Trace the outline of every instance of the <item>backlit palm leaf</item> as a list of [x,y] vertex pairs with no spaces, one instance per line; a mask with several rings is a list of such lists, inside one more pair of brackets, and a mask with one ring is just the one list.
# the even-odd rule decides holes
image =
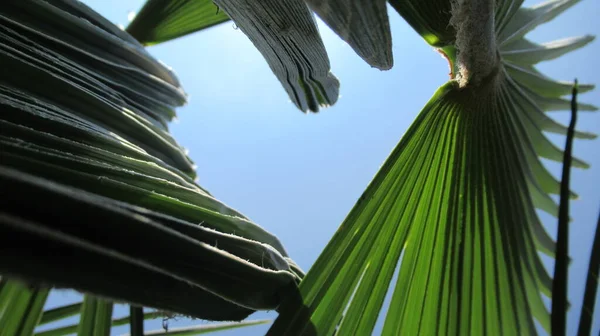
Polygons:
[[[589,37],[551,44],[558,47],[535,47],[535,53],[513,52],[527,44],[524,34],[552,18],[577,1],[554,1],[531,9],[519,8],[521,1],[497,1],[495,22],[500,55],[505,56],[498,67],[478,85],[461,86],[455,80],[443,85],[424,108],[352,210],[301,284],[298,297],[289,299],[280,309],[280,316],[270,330],[271,335],[314,334],[370,334],[373,330],[398,264],[399,270],[383,328],[383,335],[439,335],[456,334],[493,335],[536,334],[535,320],[546,330],[550,329],[549,315],[541,296],[550,296],[552,281],[540,259],[538,252],[554,255],[555,245],[536,214],[536,207],[556,216],[557,206],[548,194],[559,194],[559,183],[542,165],[540,157],[562,162],[562,152],[547,140],[543,131],[565,134],[567,129],[546,116],[545,109],[565,109],[569,104],[561,96],[569,93],[573,83],[556,82],[540,74],[532,65],[539,61],[550,59],[589,43]],[[393,5],[429,43],[446,51],[456,74],[458,70],[455,46],[441,43],[448,40],[449,25],[426,26],[441,13],[429,11],[450,1],[392,1]],[[595,135],[578,132],[575,137],[593,139]],[[574,159],[574,166],[587,167],[584,162]],[[593,86],[582,85],[580,91],[589,91]]]

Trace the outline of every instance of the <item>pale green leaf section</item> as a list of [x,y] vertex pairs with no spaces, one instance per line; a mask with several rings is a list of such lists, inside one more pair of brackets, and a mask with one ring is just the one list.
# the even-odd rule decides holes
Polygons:
[[525,7],[519,7],[523,1],[519,0],[514,1],[508,0],[504,0],[503,3],[512,5],[516,11],[511,11],[506,17],[507,22],[506,26],[498,25],[496,31],[498,35],[497,39],[501,48],[506,45],[524,36],[538,26],[551,20],[581,0],[550,0],[529,8]]
[[387,0],[305,0],[310,8],[339,36],[351,46],[360,57],[373,67],[384,70],[390,69],[393,65],[392,45],[390,28],[387,13]]
[[70,317],[79,314],[82,306],[82,302],[69,305],[57,307],[49,310],[44,311],[42,316],[38,324],[38,326],[57,321],[58,320]]
[[339,93],[339,82],[331,72],[329,60],[312,14],[303,0],[266,0],[262,1],[248,0],[214,0],[215,4],[228,14],[236,24],[248,37],[263,56],[291,99],[301,111],[308,111],[317,112],[322,107],[333,105],[337,100]]
[[145,45],[153,45],[161,43],[203,30],[224,22],[228,21],[229,17],[214,4],[212,0],[147,0],[142,8],[137,12],[135,17],[131,23],[127,27],[126,31],[141,43]]
[[[526,87],[519,83],[517,83],[520,90],[524,91],[529,98],[541,109],[547,112],[562,111],[567,111],[570,107],[570,101],[566,99],[562,98],[551,98],[542,96],[532,91]],[[590,104],[578,103],[578,111],[589,111],[593,112],[598,110],[598,108]]]
[[[506,61],[505,60],[504,64],[509,74],[517,81],[531,90],[545,97],[556,98],[569,94],[573,84],[572,82],[556,81],[542,74],[532,66],[519,66]],[[593,90],[595,85],[584,84],[580,86],[580,92],[583,93]]]
[[538,246],[551,250],[554,246],[538,220],[530,195],[536,182],[524,157],[524,144],[532,145],[528,137],[534,131],[521,128],[517,118],[522,113],[512,100],[507,81],[478,90],[460,90],[451,82],[436,93],[385,163],[300,286],[303,308],[281,307],[281,315],[271,330],[271,334],[328,334],[337,327],[340,334],[369,334],[373,328],[399,258],[403,255],[398,278],[383,334],[460,334],[465,333],[497,335],[535,333],[534,317],[547,328],[549,320],[540,295],[549,292],[550,281],[537,254]]
[[505,46],[501,50],[501,56],[506,60],[512,63],[522,65],[532,65],[544,61],[552,60],[577,49],[583,47],[594,40],[594,36],[588,35],[587,36],[568,38],[555,41],[543,44],[537,44],[525,39],[519,39]]

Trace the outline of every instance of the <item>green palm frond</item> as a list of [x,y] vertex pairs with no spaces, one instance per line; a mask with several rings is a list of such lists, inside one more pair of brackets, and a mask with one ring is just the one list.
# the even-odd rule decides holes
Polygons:
[[[186,96],[174,74],[154,58],[133,38],[78,1],[68,0],[51,1],[7,1],[0,8],[0,62],[4,68],[0,79],[0,189],[11,191],[0,203],[0,274],[39,285],[71,288],[109,300],[131,303],[213,320],[242,320],[256,309],[275,309],[283,298],[282,291],[300,281],[303,273],[289,258],[278,239],[240,213],[217,200],[195,182],[195,167],[182,148],[168,133],[168,123],[175,115],[174,108],[186,102]],[[84,321],[88,326],[106,322],[111,306],[103,300],[84,305]],[[84,335],[91,329],[82,329]]]
[[161,43],[187,35],[219,24],[230,20],[228,16],[215,5],[212,0],[180,0],[176,1],[168,0],[148,0],[134,18],[128,26],[126,30],[130,35],[144,45],[152,45]]
[[[562,162],[563,152],[547,139],[543,132],[566,134],[567,128],[549,118],[544,111],[569,108],[568,102],[560,97],[571,92],[572,83],[555,81],[539,73],[533,66],[538,62],[554,58],[583,46],[591,41],[591,36],[551,43],[532,52],[512,53],[532,43],[525,40],[525,34],[540,24],[550,20],[578,1],[552,1],[533,8],[519,8],[521,1],[497,1],[495,23],[501,63],[481,84],[462,87],[454,80],[442,86],[430,100],[384,164],[302,282],[297,297],[291,297],[280,307],[280,315],[269,332],[273,335],[350,334],[370,334],[375,326],[389,289],[391,297],[382,335],[458,334],[491,335],[537,334],[536,321],[546,331],[550,331],[550,316],[542,298],[551,296],[552,280],[539,257],[539,252],[554,256],[555,243],[538,218],[536,208],[557,216],[559,207],[548,195],[560,193],[560,184],[541,163],[540,157]],[[430,8],[445,1],[391,1],[394,6],[427,42],[443,50],[456,51],[456,46],[440,43],[452,41],[445,26],[427,27],[423,22],[435,22]],[[576,131],[575,138],[594,139],[596,135]],[[586,162],[573,158],[574,167],[587,168]],[[581,85],[580,93],[593,89],[593,85]],[[397,264],[398,268],[396,285],[391,288]],[[456,55],[448,54],[457,70]],[[595,110],[594,106],[582,105],[586,110]]]

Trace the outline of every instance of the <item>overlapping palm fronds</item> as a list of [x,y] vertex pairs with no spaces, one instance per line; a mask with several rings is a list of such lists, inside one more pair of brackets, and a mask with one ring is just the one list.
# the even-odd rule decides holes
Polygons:
[[[569,101],[561,97],[569,93],[573,83],[552,80],[536,70],[535,65],[586,45],[594,38],[586,36],[537,45],[524,36],[579,1],[552,0],[531,8],[522,7],[523,0],[483,1],[485,26],[477,27],[475,17],[461,6],[476,2],[445,0],[388,0],[394,9],[430,44],[449,59],[453,78],[436,91],[361,197],[298,288],[302,275],[275,238],[235,211],[221,204],[193,182],[193,166],[166,130],[172,109],[186,99],[172,74],[149,57],[140,44],[73,0],[12,2],[0,8],[3,42],[0,56],[13,75],[1,78],[3,134],[2,186],[15,191],[13,199],[0,207],[0,256],[18,256],[0,259],[0,272],[53,285],[66,286],[112,298],[211,319],[242,319],[255,309],[278,309],[280,315],[268,333],[275,335],[372,334],[381,310],[388,309],[381,331],[385,335],[455,334],[496,335],[537,334],[536,323],[549,332],[550,316],[542,298],[551,296],[552,280],[538,254],[555,255],[555,243],[538,218],[536,209],[557,216],[558,207],[549,195],[560,193],[560,182],[542,165],[541,158],[562,162],[563,153],[546,138],[544,132],[567,134],[567,128],[546,115],[547,111],[569,109]],[[317,14],[370,65],[385,70],[393,65],[386,1],[314,0],[215,0],[216,6],[205,0],[149,0],[127,30],[147,45],[163,42],[226,21],[228,15],[261,52],[295,104],[303,111],[315,111],[336,101],[340,85],[331,71],[311,10]],[[88,320],[107,322],[107,304],[96,301],[95,315]],[[73,265],[71,272],[56,274],[57,263]],[[595,139],[595,134],[574,132],[575,139]],[[83,37],[91,35],[111,48],[102,48]],[[588,164],[573,157],[573,167],[586,168]],[[479,45],[468,39],[476,34],[484,36]],[[580,93],[594,89],[592,85],[579,85]],[[592,105],[579,104],[579,110],[596,110]],[[383,307],[388,291],[391,296],[389,307]]]
[[168,133],[168,123],[175,115],[174,108],[186,102],[186,96],[174,74],[151,56],[135,39],[78,1],[9,0],[0,6],[0,128],[0,275],[30,283],[34,290],[8,290],[12,281],[3,281],[2,296],[0,302],[8,308],[0,313],[3,319],[14,321],[14,314],[26,316],[24,324],[15,322],[14,334],[28,334],[36,324],[50,287],[72,288],[104,298],[100,301],[89,295],[84,303],[82,318],[83,328],[110,327],[111,299],[212,320],[241,320],[257,309],[275,309],[280,303],[283,290],[299,282],[303,274],[287,255],[277,238],[238,212],[217,200],[195,182],[195,167],[182,148]]
[[[431,99],[369,186],[301,284],[299,297],[286,303],[269,334],[275,335],[349,333],[367,334],[373,330],[398,263],[399,271],[383,328],[383,335],[420,334],[537,334],[536,320],[545,331],[550,331],[550,318],[541,296],[551,297],[552,281],[540,259],[539,252],[554,256],[555,245],[534,211],[540,209],[556,216],[558,208],[548,194],[559,194],[560,184],[541,163],[540,157],[562,162],[562,152],[547,139],[543,132],[566,134],[567,128],[548,117],[544,112],[556,108],[567,109],[570,103],[560,97],[571,92],[572,83],[554,81],[538,72],[534,65],[583,46],[593,40],[590,36],[537,45],[524,38],[527,32],[557,15],[578,1],[556,0],[531,8],[521,8],[521,1],[497,1],[493,23],[500,61],[479,83],[458,81],[462,64],[457,54],[463,52],[455,27],[463,23],[451,20],[458,4],[443,0],[417,1],[392,0],[390,4],[432,45],[442,50],[450,61],[455,79],[442,86]],[[575,131],[575,138],[593,139],[596,135]],[[573,158],[574,167],[586,168],[588,164]],[[592,85],[580,85],[580,93],[592,90]],[[580,105],[580,109],[595,110],[592,106]],[[434,9],[449,8],[444,12]]]

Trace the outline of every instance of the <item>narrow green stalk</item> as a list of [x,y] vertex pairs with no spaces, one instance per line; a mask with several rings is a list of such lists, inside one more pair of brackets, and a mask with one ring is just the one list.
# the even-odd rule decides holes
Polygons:
[[572,145],[577,117],[577,79],[575,81],[572,91],[571,109],[572,113],[571,120],[567,132],[567,136],[563,160],[563,167],[560,191],[560,200],[558,220],[558,228],[556,250],[556,258],[552,291],[551,336],[564,336],[566,331],[566,314],[568,306],[567,299],[568,266],[569,234],[569,218],[570,170],[572,158]]
[[38,326],[41,325],[53,322],[79,314],[81,309],[82,303],[78,302],[73,304],[59,307],[45,311],[44,311]]
[[600,273],[600,215],[599,215],[591,254],[589,264],[582,308],[579,321],[578,336],[587,336],[591,335],[591,330],[596,297]]
[[142,307],[130,306],[130,336],[144,336],[144,315]]

